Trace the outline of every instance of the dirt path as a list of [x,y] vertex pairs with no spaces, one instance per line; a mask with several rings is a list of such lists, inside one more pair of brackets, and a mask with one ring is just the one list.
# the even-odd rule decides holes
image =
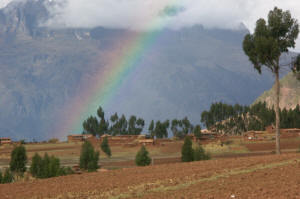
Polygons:
[[67,176],[42,180],[36,180],[31,182],[0,185],[0,193],[1,199],[29,198],[34,199],[59,198],[66,199],[80,198],[84,199],[113,198],[206,198],[231,198],[231,196],[235,198],[299,198],[298,192],[300,188],[300,154],[285,154],[280,156],[273,155],[269,155],[253,157],[231,158],[189,163],[180,163],[152,166],[141,168],[133,168],[103,172]]

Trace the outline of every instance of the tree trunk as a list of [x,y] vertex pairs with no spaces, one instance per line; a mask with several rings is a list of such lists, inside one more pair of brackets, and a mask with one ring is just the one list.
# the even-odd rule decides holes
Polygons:
[[279,70],[276,70],[275,73],[276,77],[275,84],[275,105],[276,121],[276,125],[275,129],[276,133],[276,154],[280,154],[280,123],[279,106],[279,99],[280,91],[279,74]]

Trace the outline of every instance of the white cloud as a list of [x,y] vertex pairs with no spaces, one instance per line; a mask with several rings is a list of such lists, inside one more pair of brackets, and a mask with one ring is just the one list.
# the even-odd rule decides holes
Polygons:
[[4,7],[7,7],[5,6],[13,0],[0,0],[0,9]]
[[[208,28],[212,27],[225,28],[237,28],[242,21],[252,32],[255,25],[256,20],[261,17],[266,18],[269,11],[276,6],[285,10],[291,10],[292,16],[300,20],[300,1],[298,0],[209,0],[120,0],[50,0],[57,3],[55,6],[48,7],[53,17],[48,21],[47,25],[57,27],[61,26],[74,27],[92,27],[99,26],[115,28],[148,29],[152,27],[153,23],[159,20],[163,20],[167,21],[167,26],[175,28],[190,26],[197,24],[201,24]],[[173,6],[180,8],[180,12],[162,17],[161,12],[167,7]],[[0,0],[0,7],[11,0]],[[296,49],[300,51],[300,38]]]

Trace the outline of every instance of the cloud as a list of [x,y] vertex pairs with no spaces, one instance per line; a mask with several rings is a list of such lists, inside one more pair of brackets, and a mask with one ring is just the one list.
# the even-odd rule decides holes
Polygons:
[[[153,23],[160,20],[165,20],[164,25],[173,28],[178,28],[200,24],[208,28],[220,28],[235,29],[240,27],[240,23],[244,23],[252,32],[254,28],[257,18],[266,18],[269,11],[276,6],[285,10],[290,10],[293,17],[300,21],[300,1],[296,0],[208,0],[119,0],[52,0],[48,8],[52,17],[45,25],[55,27],[85,27],[87,28],[99,26],[114,28],[147,29],[151,28]],[[297,48],[300,52],[300,40],[299,38]],[[0,0],[6,3],[11,0]]]

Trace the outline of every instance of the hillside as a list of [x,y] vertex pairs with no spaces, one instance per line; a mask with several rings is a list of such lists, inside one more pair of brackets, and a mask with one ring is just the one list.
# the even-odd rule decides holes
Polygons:
[[[0,10],[0,97],[0,136],[9,136],[16,139],[46,139],[58,134],[63,139],[68,133],[80,133],[81,129],[66,129],[62,132],[55,132],[59,124],[63,123],[68,120],[70,116],[62,118],[65,106],[71,103],[74,98],[81,97],[85,83],[92,86],[94,82],[89,82],[99,70],[105,72],[105,67],[110,67],[108,57],[118,56],[119,50],[128,47],[123,45],[124,39],[136,34],[128,30],[97,27],[88,29],[78,28],[71,29],[67,28],[53,29],[38,25],[50,18],[45,5],[50,1],[38,0],[30,0],[23,2],[14,2]],[[128,117],[133,114],[142,117],[147,121],[189,117],[193,123],[199,122],[201,112],[209,107],[212,102],[221,101],[228,103],[250,104],[264,91],[270,88],[274,82],[271,74],[264,71],[260,76],[253,68],[244,54],[241,46],[244,35],[249,31],[244,27],[238,30],[206,29],[198,25],[177,30],[164,29],[140,58],[138,67],[131,73],[127,79],[104,107],[105,111],[111,114],[115,112],[123,113]],[[87,112],[82,117],[87,117],[95,112]]]
[[[280,80],[280,108],[293,109],[298,105],[300,104],[300,82],[292,72],[290,72]],[[274,86],[269,90],[264,92],[254,103],[260,102],[264,102],[264,100],[267,104],[267,106],[271,107],[275,105],[275,88]]]

